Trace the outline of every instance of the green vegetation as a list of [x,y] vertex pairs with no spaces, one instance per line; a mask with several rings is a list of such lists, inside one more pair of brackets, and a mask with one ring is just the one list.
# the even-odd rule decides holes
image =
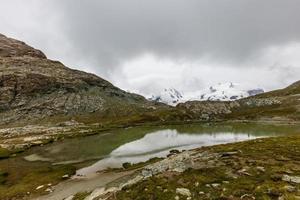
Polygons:
[[12,153],[8,150],[0,147],[0,159],[8,158],[11,154]]
[[223,165],[210,168],[194,169],[190,169],[182,173],[163,173],[138,183],[138,184],[125,188],[117,194],[117,199],[127,200],[132,199],[141,200],[152,199],[164,200],[175,199],[175,195],[182,199],[188,198],[176,193],[176,188],[186,188],[190,190],[192,199],[277,199],[280,197],[287,199],[295,199],[300,197],[300,184],[282,180],[284,175],[296,177],[300,177],[300,136],[292,136],[290,137],[283,137],[263,139],[259,139],[251,141],[201,148],[199,151],[221,152],[238,152],[237,154],[221,157],[219,161],[222,161]]
[[84,200],[85,198],[86,197],[92,193],[90,192],[82,192],[75,194],[72,200]]
[[154,157],[156,158],[152,158],[145,162],[140,162],[135,164],[127,163],[123,163],[123,167],[125,170],[129,170],[138,169],[150,164],[157,162],[163,159],[161,158]]
[[0,171],[0,184],[5,184],[8,174],[9,173]]
[[[51,188],[51,185],[54,185],[63,180],[63,176],[67,174],[71,175],[75,173],[75,168],[67,165],[63,166],[50,166],[46,164],[42,163],[35,163],[35,165],[29,165],[24,162],[20,161],[9,161],[5,163],[3,161],[0,165],[0,196],[2,200],[18,199],[22,198],[25,196],[41,194],[46,194],[47,192],[46,190]],[[41,188],[37,189],[40,185]]]

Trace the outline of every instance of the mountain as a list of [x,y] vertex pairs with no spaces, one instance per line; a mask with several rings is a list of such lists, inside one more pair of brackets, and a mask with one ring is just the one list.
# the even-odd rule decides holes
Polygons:
[[116,119],[137,113],[151,111],[162,105],[158,105],[152,102],[147,101],[144,97],[136,94],[126,92],[114,86],[107,81],[95,75],[76,70],[71,69],[65,66],[60,62],[47,59],[44,53],[27,45],[23,42],[10,38],[0,34],[0,124],[5,124],[15,122],[36,122],[42,119],[60,117],[65,118],[77,116],[83,118],[87,115],[93,115],[93,119],[100,121],[103,118],[109,118]]
[[198,120],[211,121],[218,120],[216,121],[233,120],[240,120],[269,121],[287,121],[291,122],[300,120],[300,81],[298,81],[289,86],[285,88],[269,92],[263,93],[233,101],[188,101],[184,103],[180,103],[175,107],[178,111],[178,115],[185,120]]
[[173,88],[166,88],[158,94],[156,95],[152,95],[152,96],[149,100],[163,103],[174,106],[179,103],[182,102],[183,98],[183,94],[177,90]]
[[250,96],[256,95],[264,92],[264,90],[259,88],[255,89],[246,89],[238,85],[231,82],[227,83],[220,83],[216,85],[212,86],[211,86],[207,89],[201,91],[197,93],[200,94],[195,97],[190,99],[190,100],[211,101],[232,101]]
[[[223,120],[259,120],[263,119],[280,120],[300,120],[300,103],[299,99],[300,89],[300,83],[297,82],[286,88],[260,94],[261,89],[245,89],[235,84],[229,83],[219,84],[197,92],[193,99],[188,95],[184,95],[174,88],[166,89],[157,95],[152,96],[152,102],[139,95],[126,92],[116,87],[107,81],[95,75],[72,69],[65,66],[60,62],[47,59],[44,53],[27,45],[23,42],[0,35],[0,125],[7,124],[34,124],[42,122],[60,122],[74,120],[85,123],[98,123],[106,122],[113,125],[119,124],[132,125],[136,123],[153,122],[169,123],[174,121]],[[155,101],[167,103],[177,107],[171,107]]]
[[173,88],[169,88],[165,89],[158,94],[153,96],[148,100],[164,103],[173,106],[178,105],[176,104],[191,101],[232,101],[247,97],[252,96],[263,93],[265,91],[259,88],[253,89],[247,89],[242,87],[237,84],[234,84],[230,82],[228,83],[220,83],[216,85],[210,87],[206,89],[195,92],[188,94],[184,94]]

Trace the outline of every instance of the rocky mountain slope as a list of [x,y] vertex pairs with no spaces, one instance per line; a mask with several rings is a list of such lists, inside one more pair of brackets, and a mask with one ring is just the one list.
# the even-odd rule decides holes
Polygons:
[[89,114],[93,114],[98,120],[102,118],[126,116],[126,115],[141,112],[151,111],[157,107],[154,103],[147,101],[144,97],[134,94],[128,93],[114,86],[110,83],[95,75],[72,69],[66,67],[60,62],[47,59],[45,55],[39,50],[37,50],[18,40],[12,39],[0,34],[0,124],[23,121],[27,122],[40,120],[48,117],[61,116],[65,118],[69,116],[76,116]]

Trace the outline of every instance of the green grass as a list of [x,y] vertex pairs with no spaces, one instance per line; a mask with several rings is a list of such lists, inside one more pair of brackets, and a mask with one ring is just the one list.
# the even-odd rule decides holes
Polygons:
[[0,159],[8,158],[12,153],[12,152],[6,149],[0,147]]
[[[10,168],[16,167],[11,165],[7,166],[0,166],[0,195],[1,199],[20,199],[25,196],[32,195],[34,196],[38,194],[46,194],[45,190],[50,186],[46,186],[50,183],[53,185],[63,180],[62,176],[66,174],[70,175],[75,173],[75,168],[71,166],[48,166],[41,164],[34,167],[30,167],[24,166],[21,168],[19,168],[17,172]],[[41,185],[45,185],[42,189],[36,190],[36,188]]]
[[72,200],[84,200],[87,196],[91,194],[91,192],[81,192],[76,194],[75,194]]

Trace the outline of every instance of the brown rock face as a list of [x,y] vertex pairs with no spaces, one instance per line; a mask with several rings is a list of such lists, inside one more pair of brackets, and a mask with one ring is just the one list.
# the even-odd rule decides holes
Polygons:
[[33,48],[27,45],[23,42],[10,38],[7,37],[1,34],[0,35],[0,57],[14,57],[19,56],[17,57],[26,56],[41,58],[46,59],[46,56],[39,50]]
[[86,115],[94,113],[98,118],[128,116],[140,112],[155,109],[154,103],[149,102],[141,96],[123,91],[98,76],[80,71],[71,69],[66,67],[61,63],[57,61],[48,60],[42,52],[31,47],[22,42],[0,35],[0,124],[23,121],[27,122],[34,121],[57,115],[63,116]]

